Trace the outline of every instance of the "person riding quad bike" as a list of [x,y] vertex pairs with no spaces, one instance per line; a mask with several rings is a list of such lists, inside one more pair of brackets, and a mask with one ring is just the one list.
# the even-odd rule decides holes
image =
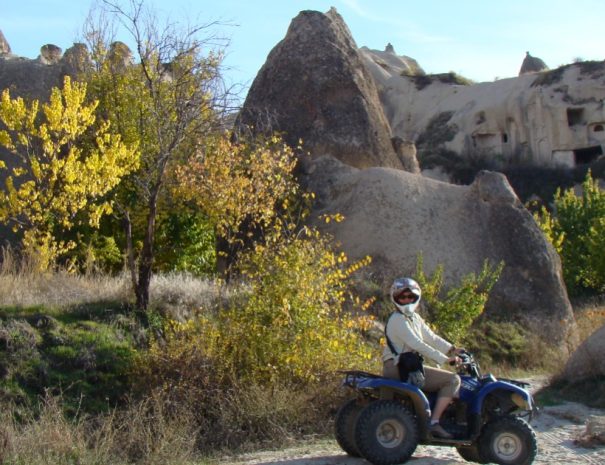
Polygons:
[[[463,351],[434,333],[416,311],[419,305],[421,297],[421,290],[419,285],[414,279],[404,277],[395,279],[390,288],[390,298],[396,309],[390,316],[385,327],[385,334],[387,341],[383,354],[383,375],[388,378],[397,379],[408,382],[409,374],[405,378],[406,368],[403,362],[411,354],[421,355],[424,360],[428,359],[439,365],[446,363],[455,364],[461,361],[456,355]],[[424,382],[420,387],[425,393],[437,392],[437,401],[430,420],[430,430],[433,436],[444,438],[452,438],[451,434],[444,430],[439,423],[441,416],[451,402],[453,398],[457,397],[461,381],[457,374],[438,368],[423,366]]]
[[[538,410],[527,383],[511,379],[497,378],[491,374],[483,375],[472,354],[457,348],[433,332],[416,312],[421,296],[420,285],[410,278],[397,278],[391,287],[390,296],[396,309],[389,318],[385,327],[387,345],[383,353],[383,375],[355,370],[343,371],[345,377],[341,385],[351,390],[354,395],[339,408],[335,420],[335,438],[343,450],[351,456],[362,457],[374,465],[392,465],[404,463],[410,459],[418,444],[454,447],[465,460],[480,463],[495,463],[501,465],[531,465],[537,455],[537,439],[530,422]],[[422,362],[424,358],[440,364],[452,361],[456,366],[456,373],[424,366]]]

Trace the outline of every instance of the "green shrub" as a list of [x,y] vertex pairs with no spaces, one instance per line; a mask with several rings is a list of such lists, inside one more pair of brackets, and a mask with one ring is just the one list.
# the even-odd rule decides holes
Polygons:
[[423,257],[419,254],[417,262],[416,278],[422,289],[424,303],[427,308],[429,321],[436,328],[437,332],[455,344],[461,344],[466,336],[472,324],[482,313],[492,288],[500,276],[504,263],[500,264],[494,268],[485,260],[482,269],[478,275],[471,273],[463,277],[460,286],[451,288],[446,292],[442,292],[444,267],[440,264],[431,276],[427,276],[423,269]]
[[479,354],[482,364],[488,366],[501,365],[508,365],[523,368],[534,366],[534,358],[536,354],[531,354],[529,348],[533,346],[530,342],[532,335],[530,331],[518,323],[512,322],[500,322],[487,320],[474,325],[465,340],[465,346],[475,353]]
[[[340,369],[369,369],[378,367],[379,350],[365,342],[364,335],[370,326],[371,318],[356,299],[349,297],[349,277],[366,262],[348,264],[344,255],[332,252],[328,240],[310,232],[281,239],[266,246],[258,245],[240,261],[241,284],[229,284],[230,299],[200,309],[188,319],[167,321],[162,336],[153,339],[148,352],[140,354],[136,372],[142,396],[157,395],[165,398],[170,405],[189,405],[197,414],[200,441],[205,449],[240,448],[248,443],[270,441],[274,447],[290,436],[325,431],[329,412],[337,406],[335,400],[340,392],[336,371]],[[346,300],[357,309],[357,315],[344,309]]]
[[354,317],[343,311],[343,304],[347,296],[347,277],[362,265],[357,263],[346,268],[346,256],[332,252],[327,240],[314,233],[267,246],[258,245],[242,262],[241,269],[250,288],[240,301],[233,301],[212,320],[207,320],[207,326],[218,342],[211,348],[212,356],[217,358],[226,371],[236,378],[262,384],[282,380],[304,383],[312,382],[335,370],[351,366],[366,367],[374,352],[364,343],[360,330],[368,329],[370,317]]
[[123,268],[124,261],[122,253],[115,240],[114,237],[102,235],[97,231],[92,231],[88,230],[85,234],[78,230],[76,242],[76,248],[67,254],[63,263],[70,262],[72,265],[85,272],[95,272],[114,273]]
[[156,242],[155,265],[158,271],[163,272],[179,271],[191,273],[198,276],[214,275],[216,268],[216,238],[213,226],[204,214],[185,211],[181,208],[169,213],[161,215],[156,234]]
[[547,238],[559,252],[562,262],[564,279],[570,295],[575,296],[586,292],[601,293],[605,291],[605,192],[601,191],[597,182],[593,178],[589,170],[582,185],[582,194],[578,197],[571,188],[564,191],[557,190],[554,200],[555,209],[552,215],[545,207],[535,217]]

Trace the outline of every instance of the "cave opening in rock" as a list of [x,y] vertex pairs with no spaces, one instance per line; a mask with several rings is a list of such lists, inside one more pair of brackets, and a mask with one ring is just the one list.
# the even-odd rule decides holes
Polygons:
[[601,155],[604,154],[601,145],[600,145],[590,147],[581,149],[577,149],[573,151],[576,165],[583,164],[588,164],[592,162]]

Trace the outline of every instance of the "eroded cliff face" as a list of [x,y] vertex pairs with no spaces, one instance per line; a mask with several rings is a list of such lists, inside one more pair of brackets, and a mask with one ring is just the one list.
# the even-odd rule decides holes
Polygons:
[[284,39],[274,47],[251,87],[238,120],[237,124],[251,126],[256,133],[266,129],[283,132],[285,140],[294,147],[301,139],[305,148],[312,156],[331,155],[350,165],[362,168],[373,166],[387,166],[402,169],[403,165],[392,146],[390,128],[382,109],[374,81],[364,65],[355,43],[346,25],[338,13],[333,9],[326,14],[315,11],[303,11],[293,19]]
[[382,52],[366,50],[362,55],[378,86],[382,104],[394,135],[416,142],[420,159],[426,153],[444,149],[469,157],[485,157],[502,164],[528,162],[546,166],[564,165],[569,166],[592,162],[605,151],[605,62],[580,62],[555,69],[524,73],[518,77],[464,86],[452,76],[445,75],[433,76],[403,72],[393,51]]

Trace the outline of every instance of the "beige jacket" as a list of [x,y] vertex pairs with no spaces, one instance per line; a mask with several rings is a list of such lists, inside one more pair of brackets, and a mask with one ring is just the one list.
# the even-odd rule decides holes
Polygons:
[[[445,354],[451,350],[454,346],[434,333],[419,315],[414,312],[410,317],[403,315],[400,311],[395,311],[389,318],[386,325],[386,334],[396,350],[398,354],[410,351],[415,351],[423,355],[425,359],[431,360],[440,365],[446,362],[449,358]],[[395,357],[387,342],[383,355],[383,361],[396,358],[395,362],[398,363],[398,357]]]

